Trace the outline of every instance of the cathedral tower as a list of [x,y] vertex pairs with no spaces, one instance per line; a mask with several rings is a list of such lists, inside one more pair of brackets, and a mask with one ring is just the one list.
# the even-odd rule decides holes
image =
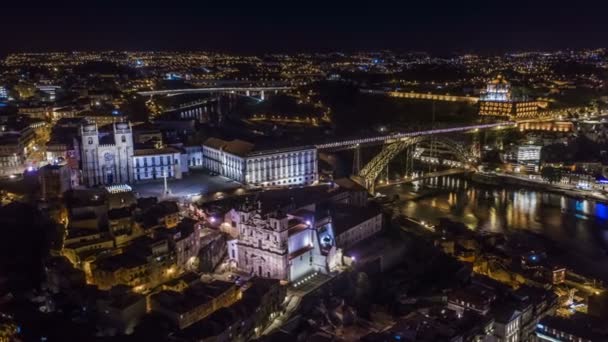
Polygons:
[[99,138],[97,124],[89,124],[81,126],[81,132],[80,130],[81,140],[81,153],[83,176],[85,182],[88,186],[92,186],[101,182],[99,171],[98,156]]
[[114,140],[116,147],[115,159],[118,181],[121,183],[130,183],[133,179],[134,172],[133,167],[133,152],[134,154],[132,129],[130,123],[114,123]]

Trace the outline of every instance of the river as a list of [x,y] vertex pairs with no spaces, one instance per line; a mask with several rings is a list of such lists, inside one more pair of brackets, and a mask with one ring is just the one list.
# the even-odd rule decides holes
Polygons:
[[404,184],[382,189],[382,193],[391,196],[398,194],[402,200],[394,203],[394,209],[407,216],[434,223],[443,217],[464,223],[471,229],[507,234],[524,231],[532,232],[550,239],[566,252],[558,260],[580,272],[608,281],[608,205],[602,203],[534,190],[491,186],[475,184],[461,177],[451,176],[431,179],[411,184]]

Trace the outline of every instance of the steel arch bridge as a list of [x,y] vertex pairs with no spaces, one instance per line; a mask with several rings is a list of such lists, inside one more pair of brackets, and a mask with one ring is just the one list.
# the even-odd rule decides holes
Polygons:
[[390,142],[384,145],[380,153],[364,166],[356,177],[359,183],[373,193],[375,189],[375,184],[376,180],[382,171],[394,157],[409,147],[420,143],[433,141],[431,142],[443,148],[447,151],[452,153],[463,165],[472,165],[476,160],[475,156],[463,145],[449,138],[427,135],[423,136],[407,137],[394,142]]

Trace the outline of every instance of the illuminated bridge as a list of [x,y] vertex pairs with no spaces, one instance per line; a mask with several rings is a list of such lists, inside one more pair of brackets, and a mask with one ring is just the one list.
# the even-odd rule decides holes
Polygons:
[[273,92],[286,91],[292,89],[292,87],[284,86],[252,87],[234,87],[212,87],[198,88],[176,89],[161,90],[141,91],[137,93],[143,96],[164,95],[171,96],[176,95],[198,93],[245,93],[247,97],[254,93],[260,94],[263,99],[266,92]]
[[[377,179],[395,157],[405,151],[409,158],[426,159],[415,153],[424,149],[415,147],[430,144],[433,150],[455,157],[455,161],[446,162],[432,156],[426,160],[432,163],[467,169],[474,169],[477,162],[477,155],[466,146],[445,136],[448,134],[482,130],[487,129],[497,129],[516,126],[510,122],[496,123],[444,128],[398,133],[387,135],[339,141],[315,145],[317,149],[322,150],[336,151],[350,149],[355,151],[353,174],[352,179],[374,193]],[[378,145],[383,144],[382,150],[361,169],[360,164],[360,146],[365,145]]]
[[502,122],[498,123],[484,124],[434,129],[408,132],[403,132],[386,135],[382,135],[370,137],[349,139],[345,140],[318,144],[314,145],[321,150],[336,150],[353,149],[357,148],[361,145],[369,145],[388,144],[397,142],[401,139],[422,136],[426,136],[443,134],[464,132],[476,130],[499,128],[514,127],[515,123],[509,122]]

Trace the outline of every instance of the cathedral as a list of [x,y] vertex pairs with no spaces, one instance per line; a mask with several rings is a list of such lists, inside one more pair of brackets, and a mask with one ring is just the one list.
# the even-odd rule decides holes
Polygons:
[[81,127],[81,154],[83,178],[87,186],[115,184],[127,184],[132,182],[133,174],[133,159],[134,151],[132,129],[130,123],[113,123],[113,133],[105,135],[100,135],[96,124],[91,124],[85,125]]

